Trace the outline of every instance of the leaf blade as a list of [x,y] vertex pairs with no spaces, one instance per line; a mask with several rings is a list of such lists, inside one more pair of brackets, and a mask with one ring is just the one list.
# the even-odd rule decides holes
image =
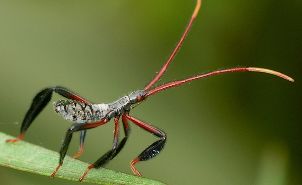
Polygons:
[[[19,170],[42,175],[49,176],[53,171],[58,163],[59,154],[58,153],[44,148],[39,146],[35,145],[22,141],[15,143],[7,143],[4,141],[13,137],[0,132],[0,165],[3,166],[13,168]],[[162,185],[163,183],[157,181],[135,176],[109,170],[104,168],[91,170],[87,177],[85,178],[83,182],[86,182],[98,184],[145,184]],[[64,161],[63,165],[55,177],[69,180],[74,181],[78,181],[79,178],[85,170],[88,164],[72,158],[67,156]]]

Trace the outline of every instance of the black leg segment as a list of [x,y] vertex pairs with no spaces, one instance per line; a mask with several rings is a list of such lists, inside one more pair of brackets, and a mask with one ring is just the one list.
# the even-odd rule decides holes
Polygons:
[[114,130],[114,135],[112,149],[108,151],[96,161],[93,164],[94,168],[98,168],[104,165],[110,160],[112,159],[112,157],[116,151],[118,145],[119,139],[119,118],[114,118],[115,127]]
[[104,124],[108,122],[107,118],[102,120],[98,122],[92,123],[85,123],[87,124],[80,123],[76,123],[71,126],[66,132],[65,138],[61,146],[60,153],[59,165],[57,167],[51,175],[51,177],[54,177],[57,172],[62,165],[67,152],[69,146],[74,132],[82,131],[85,130],[94,128]]
[[59,170],[63,163],[63,161],[65,157],[70,143],[73,135],[73,132],[79,131],[83,126],[83,124],[81,123],[75,123],[68,129],[66,133],[65,138],[61,146],[60,153],[59,163],[55,170],[54,171],[51,175],[51,177],[54,177],[56,174],[58,170]]
[[141,121],[135,118],[128,115],[125,115],[126,118],[131,121],[135,124],[147,131],[151,133],[160,138],[160,139],[155,142],[148,147],[142,152],[133,160],[131,161],[130,166],[134,174],[141,176],[141,173],[135,168],[135,164],[140,161],[145,161],[150,159],[154,157],[160,153],[164,146],[166,142],[166,137],[167,139],[166,133],[159,129],[155,127]]
[[31,105],[24,118],[21,126],[20,133],[25,133],[33,121],[37,116],[45,107],[51,99],[53,91],[51,88],[46,88],[39,92],[34,98]]
[[72,125],[66,132],[65,138],[61,146],[60,153],[60,155],[59,164],[63,164],[63,161],[65,157],[70,143],[74,132],[76,132],[82,129],[83,128],[83,124],[81,123],[76,123]]
[[95,169],[105,165],[108,162],[114,158],[121,150],[124,146],[128,138],[130,131],[130,129],[127,120],[126,120],[122,117],[123,126],[124,128],[125,136],[120,143],[118,143],[119,131],[119,122],[118,124],[119,119],[117,118],[115,118],[115,122],[114,139],[112,149],[110,150],[100,158],[93,164]]
[[88,101],[81,97],[64,87],[56,86],[52,87],[46,88],[42,90],[33,98],[32,103],[25,116],[22,123],[19,136],[18,139],[12,140],[7,141],[10,142],[15,142],[21,139],[23,139],[25,133],[30,126],[31,124],[41,111],[44,109],[51,99],[53,92],[57,93],[62,96],[66,98],[78,101],[84,102],[90,105],[89,101]]
[[125,136],[120,143],[118,143],[119,133],[119,118],[115,118],[114,121],[115,122],[114,137],[112,149],[107,152],[96,161],[92,164],[88,166],[88,167],[84,173],[79,180],[82,181],[88,173],[92,168],[99,168],[102,166],[103,166],[111,160],[121,151],[125,144],[129,136],[130,130],[129,124],[124,115],[122,115],[122,119]]

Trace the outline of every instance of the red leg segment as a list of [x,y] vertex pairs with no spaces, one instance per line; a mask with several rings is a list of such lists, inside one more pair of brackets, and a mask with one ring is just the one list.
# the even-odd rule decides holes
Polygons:
[[53,172],[50,177],[53,178],[54,178],[59,169],[61,168],[62,164],[59,164]]
[[90,170],[96,167],[92,164],[90,164],[87,168],[86,170],[80,178],[79,181],[82,182],[87,175]]
[[81,131],[80,132],[80,145],[79,149],[73,156],[73,158],[77,159],[78,158],[83,154],[84,150],[84,143],[87,131],[88,130],[83,130]]
[[149,124],[145,123],[144,122],[137,119],[127,114],[125,114],[125,118],[131,121],[135,124],[147,131],[151,133],[152,133],[157,136],[161,136],[164,135],[162,131],[159,129]]
[[140,172],[136,169],[135,164],[140,161],[138,157],[137,157],[130,162],[130,167],[133,173],[138,176],[142,176]]
[[5,141],[8,143],[14,143],[24,139],[24,135],[26,134],[22,133],[21,134],[20,133],[18,137],[14,139],[9,139]]
[[92,123],[83,124],[82,128],[84,129],[82,130],[87,129],[91,129],[102,125],[107,123],[109,120],[105,119],[102,120],[98,122]]
[[73,156],[74,159],[77,159],[83,154],[84,150],[84,145],[82,144],[80,144],[80,148],[79,149]]

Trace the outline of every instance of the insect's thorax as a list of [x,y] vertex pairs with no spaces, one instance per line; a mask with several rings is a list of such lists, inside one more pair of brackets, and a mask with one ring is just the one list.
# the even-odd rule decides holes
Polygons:
[[110,119],[116,116],[120,116],[122,114],[126,111],[130,111],[130,107],[131,105],[130,101],[129,96],[124,96],[113,102],[108,104],[109,109],[113,112],[110,112],[108,116],[109,116],[109,120]]
[[145,90],[137,90],[132,92],[127,95],[120,98],[118,100],[108,104],[109,110],[113,111],[109,113],[108,118],[110,119],[114,117],[122,115],[124,112],[128,112],[135,106],[132,106],[136,104],[143,100],[146,94]]

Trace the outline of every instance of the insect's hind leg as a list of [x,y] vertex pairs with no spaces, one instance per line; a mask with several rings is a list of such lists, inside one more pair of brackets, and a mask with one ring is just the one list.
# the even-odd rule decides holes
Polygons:
[[53,92],[55,92],[64,97],[70,99],[82,102],[89,103],[88,101],[81,97],[64,87],[58,86],[54,86],[56,87],[52,87],[46,88],[42,90],[33,98],[32,103],[25,116],[22,123],[19,136],[15,139],[10,139],[5,142],[16,142],[23,139],[25,134],[25,133],[30,126],[31,124],[38,115],[45,107],[48,104],[51,99]]
[[131,161],[130,165],[131,169],[135,175],[141,176],[141,173],[135,168],[135,164],[139,162],[140,161],[145,161],[150,159],[154,157],[160,153],[164,146],[166,142],[166,137],[167,139],[166,133],[159,129],[155,127],[141,121],[135,118],[128,115],[125,115],[126,119],[130,120],[131,121],[138,126],[151,133],[160,138],[160,139],[155,142],[148,147],[142,152],[134,159]]

